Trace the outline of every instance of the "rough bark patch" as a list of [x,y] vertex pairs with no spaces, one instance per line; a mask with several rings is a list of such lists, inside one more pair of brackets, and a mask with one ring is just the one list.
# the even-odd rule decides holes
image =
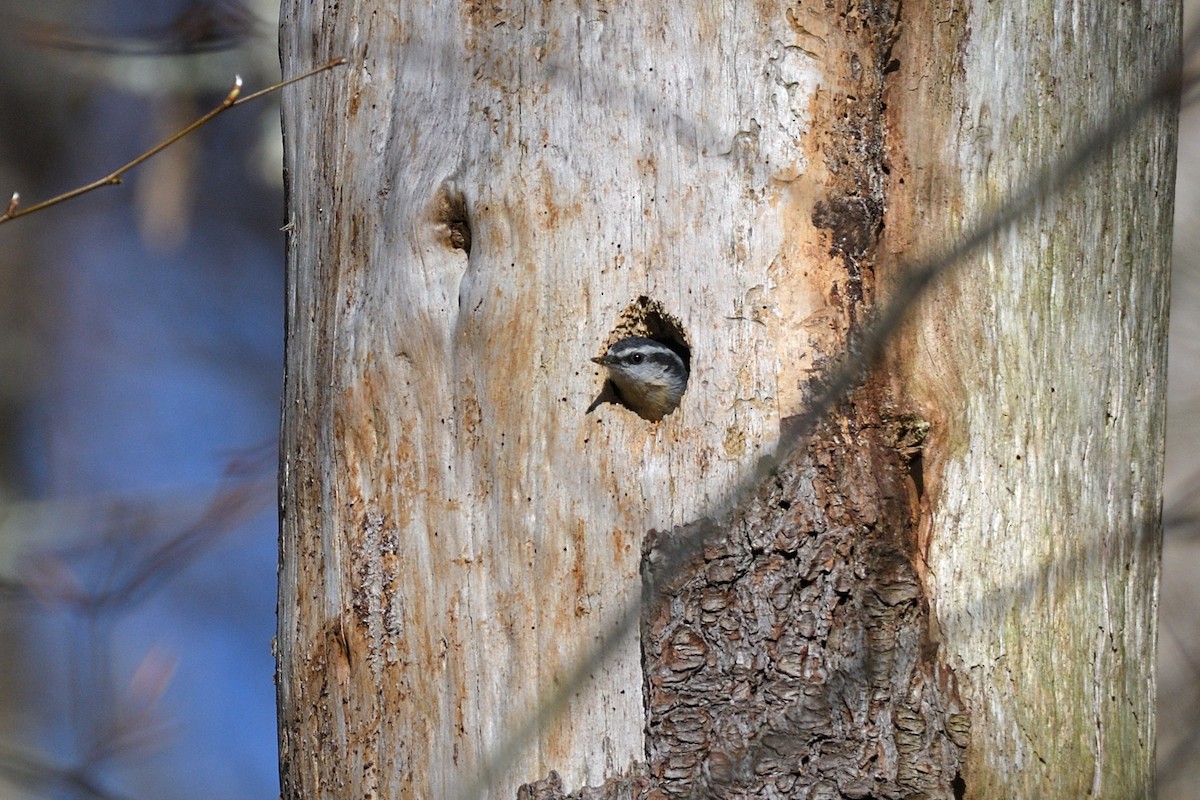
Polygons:
[[666,580],[647,607],[643,620],[644,669],[649,716],[648,747],[651,797],[796,797],[853,798],[954,797],[968,721],[930,632],[929,608],[910,555],[914,511],[906,457],[891,440],[893,428],[850,408],[839,425],[826,424],[806,449],[778,471],[717,537],[678,574],[659,576],[658,550],[670,550],[687,529],[650,536],[644,561],[649,581]]
[[602,786],[585,788],[570,794],[565,794],[559,774],[552,770],[546,778],[519,787],[516,800],[635,800],[646,797],[649,786],[649,780],[645,775],[621,776],[608,779]]

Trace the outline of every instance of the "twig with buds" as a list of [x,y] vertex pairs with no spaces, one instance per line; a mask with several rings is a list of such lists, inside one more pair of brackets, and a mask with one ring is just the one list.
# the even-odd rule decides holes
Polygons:
[[99,188],[122,183],[122,175],[168,147],[230,108],[246,103],[297,82],[346,63],[346,58],[339,57],[321,65],[241,98],[242,79],[238,76],[229,92],[219,105],[204,115],[158,144],[102,178],[26,208],[18,209],[21,194],[14,192],[3,215],[0,215],[0,224],[22,217],[74,198]]

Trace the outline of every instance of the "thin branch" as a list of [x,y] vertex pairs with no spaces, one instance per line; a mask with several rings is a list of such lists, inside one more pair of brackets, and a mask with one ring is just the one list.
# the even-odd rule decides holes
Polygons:
[[232,105],[237,106],[250,102],[260,97],[301,81],[338,66],[344,65],[347,61],[346,57],[337,57],[319,66],[236,100]]
[[253,100],[297,82],[346,63],[345,57],[338,57],[322,65],[277,83],[239,99],[242,87],[242,79],[238,76],[229,92],[219,105],[198,119],[142,154],[102,178],[26,208],[18,210],[20,195],[15,191],[4,214],[0,216],[0,224],[22,217],[74,198],[99,188],[122,183],[122,175],[173,144],[227,110]]

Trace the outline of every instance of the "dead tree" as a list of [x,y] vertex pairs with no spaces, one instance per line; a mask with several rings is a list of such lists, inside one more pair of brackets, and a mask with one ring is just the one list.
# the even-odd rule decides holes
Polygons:
[[[345,71],[289,89],[283,103],[289,197],[287,373],[283,422],[279,694],[283,797],[455,798],[478,786],[487,797],[1138,797],[1150,791],[1167,274],[1174,146],[1171,112],[1148,115],[1065,192],[1043,199],[928,295],[873,369],[774,469],[757,468],[809,405],[821,375],[907,277],[905,266],[983,224],[995,205],[1170,67],[1178,46],[1178,10],[1167,4],[1018,4],[831,0],[791,4],[337,2],[283,4],[284,71],[347,55]],[[585,415],[603,380],[588,360],[629,334],[656,337],[688,354],[693,372],[680,409],[657,423],[612,402]],[[638,626],[613,636],[644,585],[651,588]]]

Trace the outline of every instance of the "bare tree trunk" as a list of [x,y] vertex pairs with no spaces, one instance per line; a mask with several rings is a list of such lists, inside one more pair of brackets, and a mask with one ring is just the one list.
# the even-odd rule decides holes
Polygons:
[[[1175,158],[1175,113],[1159,109],[1103,153],[1068,191],[1044,201],[928,298],[897,359],[897,391],[915,401],[931,423],[920,539],[943,645],[971,708],[972,739],[964,772],[972,797],[1151,797],[1154,747],[1154,695],[1168,287]],[[1129,5],[1062,2],[1039,5],[974,3],[910,6],[889,99],[889,145],[896,158],[888,188],[889,220],[884,246],[893,262],[950,241],[1090,130],[1151,90],[1156,77],[1169,74],[1179,54],[1180,8],[1175,2]]]
[[[559,797],[603,783],[599,796],[1048,796],[1082,784],[1105,796],[1147,785],[1152,751],[1153,616],[1171,153],[1168,119],[1148,123],[1104,172],[1005,241],[944,290],[892,352],[890,376],[873,377],[742,504],[729,500],[806,402],[809,384],[864,319],[906,255],[954,236],[984,208],[997,179],[980,160],[993,152],[1030,170],[1073,136],[1075,126],[1142,88],[1177,38],[1177,18],[1159,9],[1080,23],[1068,47],[1052,21],[996,18],[989,4],[900,10],[895,0],[822,6],[384,3],[340,0],[325,6],[283,4],[284,71],[346,54],[345,71],[289,89],[284,105],[289,201],[287,376],[284,402],[279,659],[281,770],[285,797],[453,798],[481,781],[490,797]],[[689,350],[693,376],[679,411],[655,423],[613,403],[584,414],[603,382],[587,360],[630,333],[666,338]],[[509,763],[491,761],[636,602],[643,577],[658,589],[637,630],[621,638]],[[723,532],[676,571],[662,555],[710,516]],[[1047,88],[1034,80],[981,93],[976,84],[1053,67],[1055,115],[1040,106]],[[1145,24],[1161,45],[1123,54]],[[1079,351],[1104,360],[1073,357],[1059,342],[1078,329]],[[1005,163],[1001,187],[1020,182]]]

